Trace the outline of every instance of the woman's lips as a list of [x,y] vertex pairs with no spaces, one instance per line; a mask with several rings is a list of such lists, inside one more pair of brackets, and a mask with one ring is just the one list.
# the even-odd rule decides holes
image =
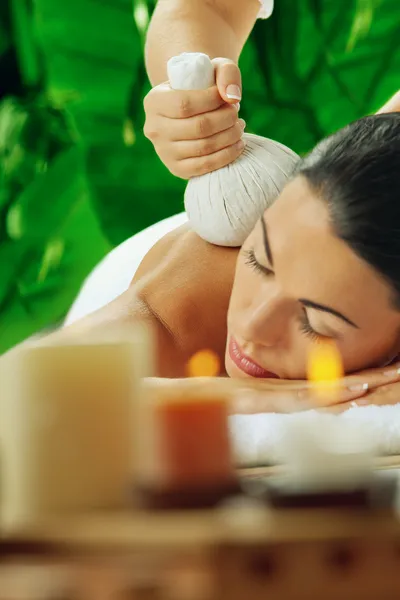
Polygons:
[[252,377],[259,378],[279,378],[276,374],[270,372],[263,368],[252,360],[249,356],[245,355],[236,341],[233,337],[231,337],[229,343],[228,349],[229,355],[234,364],[242,371],[248,375]]

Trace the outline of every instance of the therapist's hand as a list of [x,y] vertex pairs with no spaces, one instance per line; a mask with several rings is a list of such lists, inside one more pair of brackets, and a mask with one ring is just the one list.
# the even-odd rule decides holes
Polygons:
[[152,89],[144,100],[146,119],[144,129],[145,136],[152,142],[159,157],[173,175],[186,179],[205,174],[230,164],[242,153],[244,146],[242,139],[245,123],[237,114],[242,93],[241,88],[241,76],[238,66],[227,59],[213,59],[216,71],[216,85],[206,90],[192,91],[173,91],[167,82]]

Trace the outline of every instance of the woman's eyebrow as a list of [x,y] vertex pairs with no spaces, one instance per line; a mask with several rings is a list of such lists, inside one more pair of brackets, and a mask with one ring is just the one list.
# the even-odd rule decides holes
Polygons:
[[265,251],[268,260],[271,266],[273,266],[273,259],[267,233],[267,226],[263,216],[261,219],[261,223],[263,235],[263,239]]
[[319,304],[309,300],[300,298],[299,301],[303,306],[334,315],[353,327],[359,329],[359,326],[347,317],[338,311],[334,309],[324,305]]

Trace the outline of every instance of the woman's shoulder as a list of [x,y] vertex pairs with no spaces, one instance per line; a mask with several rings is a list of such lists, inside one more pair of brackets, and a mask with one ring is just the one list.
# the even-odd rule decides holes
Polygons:
[[159,267],[167,257],[177,243],[186,236],[190,229],[188,224],[184,223],[169,231],[165,232],[160,236],[146,253],[138,265],[133,275],[131,282],[132,285],[139,281],[144,277]]
[[154,245],[143,260],[136,273],[131,285],[135,287],[139,296],[144,300],[154,314],[173,334],[176,341],[190,353],[196,351],[205,345],[223,351],[226,337],[226,318],[238,250],[215,246],[204,241],[185,224],[166,235]]

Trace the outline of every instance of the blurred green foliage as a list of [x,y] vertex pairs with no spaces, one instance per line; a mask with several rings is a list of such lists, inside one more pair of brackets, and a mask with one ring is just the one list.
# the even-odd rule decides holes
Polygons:
[[[0,352],[42,328],[61,321],[85,276],[109,249],[151,223],[181,210],[184,183],[170,175],[159,161],[150,143],[143,136],[143,98],[149,88],[143,61],[144,34],[155,2],[146,0],[118,0],[2,0],[0,14]],[[304,154],[322,137],[353,119],[378,109],[399,86],[400,58],[400,11],[399,0],[277,0],[273,19],[258,22],[241,58],[244,87],[241,115],[247,121],[247,130],[272,137]]]

